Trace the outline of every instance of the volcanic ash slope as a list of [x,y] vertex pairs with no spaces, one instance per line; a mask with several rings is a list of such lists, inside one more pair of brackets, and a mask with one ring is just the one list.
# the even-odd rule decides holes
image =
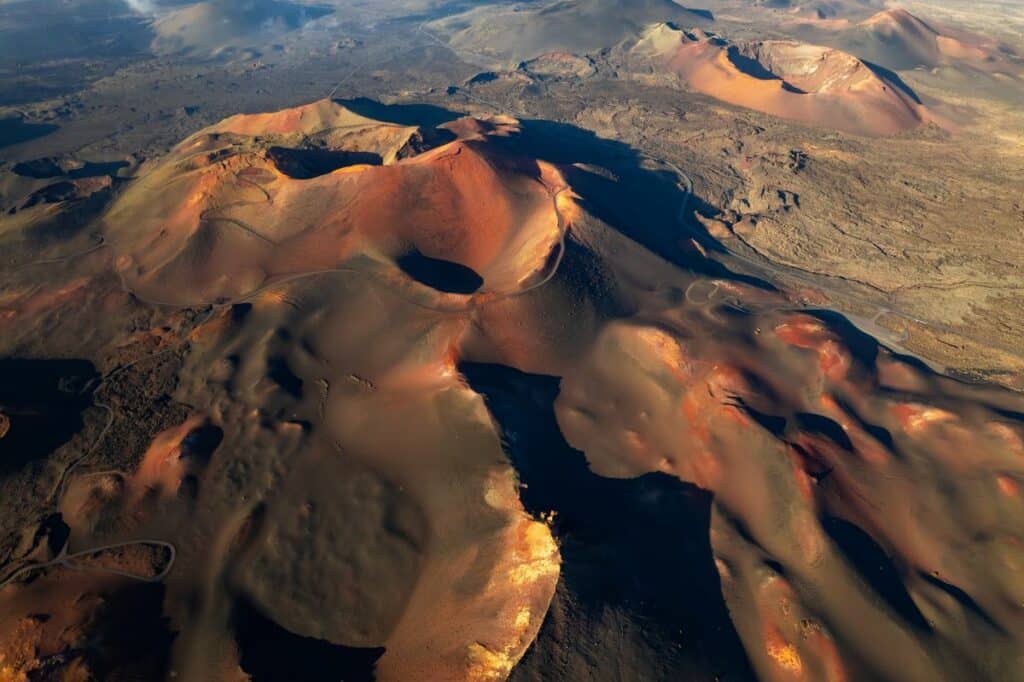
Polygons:
[[848,50],[863,58],[892,69],[909,69],[921,66],[930,68],[947,66],[1020,78],[1024,73],[1024,58],[1016,54],[1012,48],[975,33],[931,24],[903,9],[889,9],[880,12],[857,25],[841,33],[840,42]]
[[892,82],[855,57],[836,49],[786,40],[745,41],[733,43],[701,30],[682,30],[666,24],[659,24],[649,28],[632,49],[634,55],[650,59],[661,69],[678,75],[687,87],[725,102],[818,127],[831,128],[855,134],[873,136],[890,135],[912,129],[931,119],[928,112],[902,85]]
[[650,23],[658,21],[674,21],[685,25],[709,23],[710,13],[690,10],[671,0],[632,0],[628,3],[611,0],[558,0],[536,7],[504,7],[500,5],[483,6],[430,23],[431,30],[448,37],[450,45],[457,51],[515,63],[553,52],[585,53],[602,49],[634,36]]
[[[187,307],[218,303],[191,335],[175,398],[193,414],[158,437],[135,469],[82,471],[70,479],[59,506],[74,549],[159,540],[176,549],[161,603],[174,635],[159,646],[180,679],[256,677],[269,644],[251,636],[254,620],[331,648],[348,663],[324,676],[405,680],[503,680],[537,638],[567,557],[557,543],[559,529],[526,513],[518,475],[506,454],[519,436],[462,377],[468,365],[504,365],[528,376],[559,377],[557,397],[546,405],[566,442],[582,453],[593,476],[628,479],[652,475],[707,490],[702,526],[717,578],[700,584],[657,583],[652,590],[682,595],[679,608],[717,600],[734,627],[707,624],[707,612],[690,614],[699,641],[735,637],[762,679],[1015,679],[1023,673],[1024,591],[1024,401],[1012,393],[954,382],[890,352],[833,316],[795,310],[784,294],[735,281],[696,257],[673,265],[624,235],[675,230],[634,198],[658,179],[566,160],[576,152],[511,119],[456,119],[439,127],[381,123],[327,101],[272,114],[236,117],[186,139],[165,158],[146,164],[104,218],[106,238],[125,286],[142,299]],[[94,581],[130,581],[105,573],[81,573],[70,583],[53,570],[40,581],[12,583],[0,592],[0,653],[55,647],[71,609]],[[686,652],[705,677],[746,662],[715,660],[700,645]],[[576,645],[557,651],[557,665],[584,670]],[[681,513],[668,498],[649,498],[658,515]],[[569,619],[561,621],[574,637],[602,640]],[[538,391],[516,409],[537,410]],[[564,444],[539,455],[568,457]],[[682,638],[678,626],[660,637]]]

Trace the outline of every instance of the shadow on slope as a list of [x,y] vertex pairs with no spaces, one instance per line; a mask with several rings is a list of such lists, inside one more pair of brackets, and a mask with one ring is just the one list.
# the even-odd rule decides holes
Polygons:
[[347,682],[368,682],[374,678],[373,669],[377,661],[384,652],[383,648],[361,648],[338,646],[322,640],[293,634],[268,618],[252,605],[244,601],[236,605],[234,620],[242,670],[255,682],[277,682],[284,679],[299,682],[317,682],[323,680],[343,680]]
[[781,86],[783,90],[797,94],[807,94],[806,92],[788,82],[783,78],[775,74],[758,60],[743,54],[734,46],[730,46],[727,51],[727,56],[730,62],[742,73],[759,80],[772,81],[781,81]]
[[417,125],[427,128],[432,128],[461,118],[464,114],[448,110],[437,106],[425,104],[396,104],[388,105],[366,98],[361,97],[349,100],[341,99],[336,102],[357,114],[378,121],[407,126]]
[[[680,243],[691,237],[708,251],[723,252],[721,245],[692,217],[695,210],[706,216],[716,214],[717,210],[697,195],[689,195],[680,187],[681,177],[669,169],[656,170],[646,166],[644,156],[627,144],[597,137],[593,132],[560,122],[529,119],[522,122],[523,136],[519,139],[505,142],[523,153],[560,165],[576,164],[565,169],[566,179],[579,195],[586,210],[612,227],[675,265],[704,276],[729,278],[769,290],[772,286],[760,280],[733,272],[716,262],[682,249]],[[606,168],[614,173],[614,178],[588,169],[588,165]]]
[[98,376],[92,364],[84,360],[46,360],[7,358],[0,360],[0,457],[0,474],[15,472],[31,462],[42,458],[57,449],[83,428],[82,413],[92,402],[90,389]]
[[559,540],[563,562],[561,583],[540,635],[512,675],[512,679],[750,679],[753,674],[725,606],[710,548],[708,532],[711,496],[698,488],[658,473],[630,480],[603,479],[590,471],[583,454],[567,445],[555,419],[553,404],[559,392],[558,378],[525,374],[503,366],[465,363],[459,367],[472,389],[484,395],[488,408],[500,426],[507,451],[523,485],[521,497],[527,510],[536,515],[555,511],[554,531]]
[[900,90],[918,104],[924,104],[916,92],[907,84],[901,78],[897,73],[880,65],[864,60],[861,61],[880,79],[887,82]]
[[[510,138],[493,138],[489,144],[506,147],[510,154],[535,158],[560,166],[569,183],[580,197],[583,208],[616,230],[676,265],[704,276],[729,278],[766,289],[774,288],[761,280],[732,272],[718,263],[682,249],[679,242],[691,237],[708,251],[723,252],[722,246],[693,217],[693,210],[711,216],[718,211],[696,195],[687,195],[677,174],[667,169],[657,170],[650,168],[643,155],[625,143],[600,138],[590,131],[564,123],[538,119],[524,119],[519,122],[523,134]],[[387,105],[364,98],[339,102],[356,113],[377,120],[403,125],[418,125],[428,129],[456,120],[465,114],[432,105]],[[591,167],[603,168],[613,173],[610,177]]]
[[27,123],[20,117],[0,119],[0,148],[6,147],[40,138],[50,134],[57,130],[58,126],[51,124],[35,124]]
[[71,179],[80,179],[107,176],[115,177],[122,168],[129,166],[128,161],[100,162],[85,162],[80,165],[62,163],[62,159],[51,157],[47,157],[19,163],[13,166],[11,170],[15,175],[36,179],[47,179],[65,177]]

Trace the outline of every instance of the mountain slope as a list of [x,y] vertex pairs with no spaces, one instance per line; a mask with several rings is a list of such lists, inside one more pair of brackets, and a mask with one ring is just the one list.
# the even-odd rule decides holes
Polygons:
[[632,50],[634,54],[649,58],[660,68],[676,74],[689,88],[729,103],[819,127],[826,127],[864,135],[887,135],[911,129],[929,119],[925,109],[905,90],[851,55],[835,49],[783,40],[729,42],[701,31],[683,31],[663,24],[651,27]]
[[1024,61],[994,41],[973,33],[937,27],[902,9],[889,9],[878,13],[842,34],[842,43],[845,48],[863,58],[891,69],[908,69],[920,66],[931,68],[942,65],[962,66],[984,71],[1019,73],[1024,72]]
[[189,53],[196,56],[211,55],[227,50],[264,49],[269,42],[284,34],[302,27],[305,23],[330,13],[327,8],[278,0],[247,0],[241,3],[230,0],[204,0],[160,15],[152,25],[156,35],[152,44],[153,51],[159,54],[178,53]]
[[705,24],[711,21],[710,13],[689,10],[670,0],[641,0],[625,3],[614,0],[560,0],[538,9],[517,10],[500,7],[484,7],[431,23],[429,29],[447,37],[453,49],[491,56],[497,59],[518,62],[552,52],[584,53],[608,47],[636,34],[647,24],[662,21],[678,22],[688,25]]

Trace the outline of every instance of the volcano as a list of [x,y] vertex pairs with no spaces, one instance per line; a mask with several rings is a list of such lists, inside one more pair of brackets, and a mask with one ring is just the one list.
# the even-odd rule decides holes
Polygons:
[[[959,383],[881,345],[832,312],[796,304],[785,291],[724,271],[699,251],[677,249],[679,186],[586,142],[566,145],[566,131],[501,116],[460,117],[440,110],[420,122],[401,109],[325,100],[293,109],[232,117],[187,137],[166,155],[142,164],[98,221],[104,240],[79,288],[118,285],[131,296],[104,295],[109,316],[132,304],[192,312],[192,325],[153,358],[180,354],[172,391],[182,416],[152,437],[138,462],[116,469],[71,470],[58,490],[55,521],[28,536],[18,569],[2,577],[0,651],[21,670],[144,675],[271,679],[298,668],[297,679],[503,679],[537,672],[600,677],[611,653],[655,677],[968,679],[1020,671],[1021,486],[1024,481],[1024,401],[1008,391]],[[809,68],[829,54],[766,41],[731,49],[705,36],[679,48],[714,51],[716,60],[788,74],[787,86],[746,74],[788,97],[856,93],[864,75],[856,61]],[[130,643],[108,633],[134,613],[141,625]],[[74,316],[80,298],[49,301]],[[158,339],[177,334],[167,326],[148,332]],[[675,643],[654,657],[656,641]]]

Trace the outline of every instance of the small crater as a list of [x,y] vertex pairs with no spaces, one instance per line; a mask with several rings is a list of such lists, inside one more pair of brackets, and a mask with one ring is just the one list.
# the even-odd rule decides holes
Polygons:
[[403,272],[419,282],[442,292],[460,294],[471,294],[477,292],[483,285],[483,278],[469,267],[450,261],[428,257],[417,250],[413,250],[397,259],[396,263]]
[[381,165],[384,161],[379,154],[368,152],[337,151],[326,149],[293,149],[281,147],[271,147],[266,153],[279,171],[294,179],[308,179],[328,174],[338,169],[356,165]]

